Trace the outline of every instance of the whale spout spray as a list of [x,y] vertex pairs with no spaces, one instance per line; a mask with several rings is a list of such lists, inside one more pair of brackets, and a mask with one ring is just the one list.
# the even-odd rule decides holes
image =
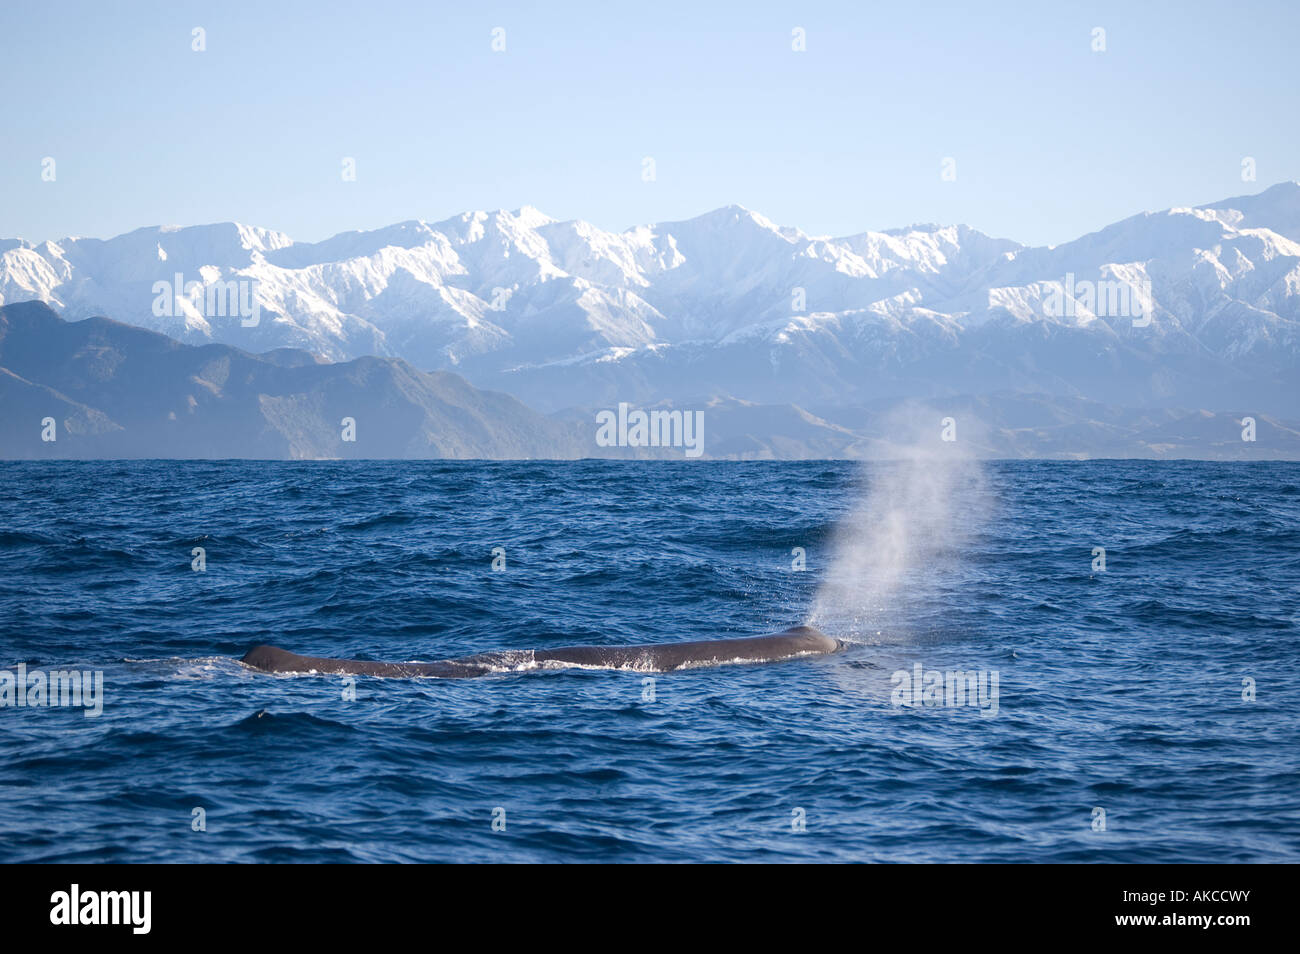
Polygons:
[[891,459],[872,462],[863,472],[865,487],[857,504],[848,512],[834,533],[823,579],[807,621],[839,633],[850,642],[876,643],[910,638],[904,632],[918,611],[943,599],[942,592],[962,576],[957,557],[982,524],[990,506],[983,469],[971,448],[967,425],[961,441],[942,442],[938,425],[945,420],[938,412],[916,407],[886,426],[892,431],[907,434],[925,433],[933,425],[932,441],[893,446]]

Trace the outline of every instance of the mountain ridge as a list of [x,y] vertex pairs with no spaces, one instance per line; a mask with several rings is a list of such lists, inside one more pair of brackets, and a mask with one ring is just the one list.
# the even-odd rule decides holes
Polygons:
[[[257,356],[223,344],[187,345],[155,332],[101,317],[67,323],[41,302],[0,307],[0,458],[88,457],[269,458],[460,457],[561,458],[579,456],[585,447],[579,429],[540,416],[507,395],[480,391],[452,373],[418,371],[400,359],[368,356],[337,364],[322,364],[306,353],[283,350]],[[345,438],[350,420],[355,438]]]
[[[961,225],[921,225],[835,237],[810,235],[734,204],[692,218],[608,232],[581,220],[559,221],[533,207],[461,214],[433,223],[415,219],[368,231],[344,232],[315,243],[295,243],[284,232],[237,224],[139,229],[111,239],[70,239],[33,245],[19,240],[0,241],[0,303],[43,299],[69,319],[104,314],[194,344],[223,343],[252,352],[298,347],[333,362],[369,355],[401,358],[422,369],[458,372],[477,388],[503,391],[544,412],[628,402],[679,401],[702,393],[764,404],[841,405],[1014,390],[1128,406],[1247,407],[1283,417],[1300,415],[1300,183],[1285,181],[1253,195],[1135,215],[1061,245],[1029,247]],[[240,282],[259,308],[259,320],[219,313],[166,292],[160,315],[155,288],[179,275],[209,290]]]
[[[601,443],[597,421],[615,407],[576,407],[544,417],[508,395],[479,390],[452,372],[422,372],[400,359],[370,356],[330,365],[303,351],[280,349],[255,355],[221,344],[188,345],[151,331],[101,317],[68,323],[41,302],[0,306],[0,459],[98,458],[439,459],[691,458],[686,445],[649,446]],[[962,442],[949,450],[978,457],[1300,459],[1300,425],[1261,414],[1179,409],[1131,409],[1029,393],[956,395],[937,402],[883,399],[863,406],[762,404],[712,394],[640,408],[667,417],[692,415],[700,456],[712,459],[880,459],[908,455],[918,443],[943,450],[941,430],[954,421]],[[1253,440],[1243,440],[1247,415]]]

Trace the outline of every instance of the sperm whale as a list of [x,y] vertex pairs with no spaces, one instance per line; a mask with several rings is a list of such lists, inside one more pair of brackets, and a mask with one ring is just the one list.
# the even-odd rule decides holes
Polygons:
[[574,667],[624,669],[651,672],[661,672],[721,664],[771,662],[803,656],[833,653],[844,648],[844,643],[810,626],[800,625],[774,635],[701,641],[619,646],[574,646],[545,650],[507,650],[429,662],[390,662],[302,656],[270,645],[255,646],[240,660],[248,667],[261,671],[277,673],[355,674],[402,678],[423,677],[463,678],[510,670]]

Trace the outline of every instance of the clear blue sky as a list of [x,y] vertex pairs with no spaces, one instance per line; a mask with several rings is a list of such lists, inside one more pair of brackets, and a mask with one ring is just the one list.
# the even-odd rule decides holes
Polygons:
[[[1032,244],[1064,241],[1137,211],[1208,202],[1300,177],[1300,3],[733,3],[445,3],[346,2],[69,3],[45,0],[0,5],[0,49],[6,108],[0,120],[0,237],[110,236],[143,225],[234,220],[279,229],[302,241],[413,218],[436,220],[462,211],[534,205],[558,218],[582,218],[608,229],[688,217],[733,202],[816,234],[842,234],[930,221],[962,223]],[[1241,181],[1243,156],[1256,158],[1258,182]],[[344,156],[356,157],[357,182],[341,181]],[[807,52],[791,51],[791,29],[806,29]],[[191,29],[205,28],[207,52],[191,51]],[[41,161],[55,157],[57,181],[41,182]],[[1105,28],[1107,51],[1093,53],[1091,30]],[[942,158],[956,159],[956,182],[940,178]],[[493,27],[505,28],[506,51],[491,50]],[[645,156],[656,160],[656,182],[640,178]]]

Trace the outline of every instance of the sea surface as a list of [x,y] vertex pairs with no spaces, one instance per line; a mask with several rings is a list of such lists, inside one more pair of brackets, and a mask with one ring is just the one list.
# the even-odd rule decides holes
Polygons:
[[[930,459],[871,465],[813,462],[33,462],[0,464],[0,669],[101,671],[102,714],[71,706],[0,707],[0,861],[392,862],[397,861],[1300,862],[1300,464],[1098,461],[964,463]],[[237,662],[253,644],[270,643],[305,654],[430,660],[491,650],[721,638],[771,633],[808,619],[850,644],[838,655],[665,673],[581,669],[513,671],[457,680],[259,674]],[[923,673],[974,672],[997,698],[899,696],[919,664]]]

